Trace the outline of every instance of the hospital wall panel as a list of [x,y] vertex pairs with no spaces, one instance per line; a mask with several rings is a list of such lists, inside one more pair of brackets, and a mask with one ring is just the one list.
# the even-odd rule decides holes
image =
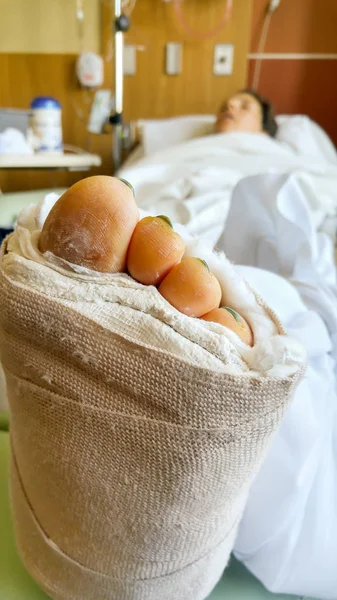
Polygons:
[[[231,20],[214,36],[210,35],[204,39],[198,36],[206,36],[218,28],[225,11],[225,0],[187,0],[182,3],[182,12],[188,27],[194,30],[197,36],[189,35],[176,17],[173,2],[165,2],[158,0],[138,0],[136,7],[131,16],[132,25],[126,37],[126,43],[135,45],[141,49],[137,51],[137,75],[125,77],[125,115],[129,119],[156,117],[157,118],[189,113],[214,113],[224,98],[245,85],[247,73],[246,55],[248,51],[251,22],[251,0],[234,0]],[[234,45],[234,68],[231,76],[213,76],[213,57],[215,43],[229,43]],[[182,73],[178,75],[167,75],[164,68],[165,46],[167,42],[178,42],[182,44]],[[105,6],[103,23],[105,56],[110,56],[111,44],[110,31],[111,11]]]
[[[188,35],[176,18],[173,3],[150,0],[143,0],[138,2],[132,16],[132,26],[127,37],[127,43],[143,46],[144,50],[137,53],[138,67],[136,77],[125,77],[125,111],[128,118],[149,117],[162,117],[190,113],[214,113],[225,97],[245,86],[247,71],[246,55],[248,51],[251,22],[251,0],[234,0],[232,17],[216,36],[202,39]],[[182,11],[186,22],[197,34],[206,35],[218,27],[224,13],[225,5],[224,0],[188,0],[182,3]],[[215,43],[229,43],[234,45],[234,65],[233,74],[229,76],[213,76],[213,57]],[[164,69],[164,50],[166,42],[181,42],[183,55],[181,75],[166,75]]]
[[[267,97],[272,99],[277,113],[286,114],[305,114],[320,124],[337,146],[337,121],[336,117],[337,103],[337,61],[325,60],[294,60],[288,61],[268,60],[263,63],[261,75],[261,84],[258,89]],[[252,80],[255,61],[250,61],[249,70],[249,75]]]
[[[272,59],[262,60],[258,90],[272,100],[278,113],[295,113],[307,114],[324,128],[337,145],[337,121],[336,117],[337,99],[337,0],[281,0],[280,5],[271,19],[264,52],[273,55]],[[253,9],[250,53],[258,52],[258,45],[269,0],[254,0]],[[254,58],[249,59],[248,81],[252,85],[256,62]]]
[[[76,17],[76,10],[80,5],[77,0],[0,0],[0,52],[35,53],[62,53],[66,54],[77,52],[81,49],[82,45],[78,21]],[[102,0],[81,0],[84,11],[83,44],[88,50],[100,52],[101,48],[100,15],[100,5]]]

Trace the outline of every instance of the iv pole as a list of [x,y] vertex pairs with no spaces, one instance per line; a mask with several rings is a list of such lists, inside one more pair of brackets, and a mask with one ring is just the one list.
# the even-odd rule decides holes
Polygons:
[[114,60],[115,82],[115,113],[110,116],[109,120],[113,127],[113,149],[114,171],[118,170],[121,164],[122,154],[123,124],[123,65],[124,33],[129,29],[130,23],[128,16],[122,14],[121,0],[115,0],[115,19],[113,24],[114,36]]

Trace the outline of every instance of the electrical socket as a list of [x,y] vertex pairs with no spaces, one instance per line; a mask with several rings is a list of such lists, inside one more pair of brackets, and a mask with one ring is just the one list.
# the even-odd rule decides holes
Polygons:
[[231,75],[233,71],[233,60],[234,48],[232,44],[216,44],[214,48],[213,69],[214,75],[221,76]]
[[166,73],[169,75],[177,75],[181,73],[182,69],[182,43],[166,43]]
[[124,46],[123,63],[123,72],[125,76],[131,76],[136,74],[136,51],[137,49],[135,45],[131,45],[127,44]]

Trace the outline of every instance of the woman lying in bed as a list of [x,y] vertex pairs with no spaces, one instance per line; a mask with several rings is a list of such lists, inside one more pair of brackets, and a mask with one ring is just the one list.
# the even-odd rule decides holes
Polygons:
[[[190,234],[206,237],[216,243],[224,227],[234,188],[244,177],[271,172],[286,173],[297,172],[305,181],[310,192],[309,203],[314,215],[315,225],[319,228],[336,213],[337,204],[335,194],[337,183],[337,167],[319,152],[315,153],[314,136],[306,135],[302,144],[306,151],[298,151],[293,147],[299,135],[288,130],[288,138],[291,144],[282,139],[282,118],[279,132],[270,102],[252,91],[244,90],[233,95],[222,105],[216,120],[210,116],[200,117],[182,117],[173,119],[148,121],[143,123],[141,155],[125,164],[119,176],[133,182],[140,207],[152,214],[165,214],[173,221],[185,225]],[[297,130],[305,117],[295,117]]]
[[274,138],[277,132],[277,125],[274,114],[273,108],[270,102],[254,91],[247,89],[238,92],[225,101],[221,106],[216,119],[215,128],[215,133],[231,133],[235,132],[252,133],[265,133]]

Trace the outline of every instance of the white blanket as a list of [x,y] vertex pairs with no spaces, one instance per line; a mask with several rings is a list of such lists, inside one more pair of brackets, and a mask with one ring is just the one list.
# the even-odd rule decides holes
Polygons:
[[223,228],[229,208],[232,192],[238,181],[247,176],[262,173],[285,173],[296,172],[306,187],[308,199],[316,227],[323,228],[328,218],[332,236],[337,227],[330,221],[337,217],[337,167],[324,161],[301,156],[264,134],[233,133],[221,135],[211,135],[184,143],[143,159],[132,165],[126,166],[120,172],[120,176],[130,181],[135,189],[139,206],[152,214],[166,214],[174,221],[185,225],[191,234],[207,237],[215,244]]
[[304,189],[296,176],[252,176],[241,182],[235,190],[225,230],[218,245],[232,261],[248,266],[240,268],[242,274],[265,298],[285,324],[290,334],[304,345],[308,354],[308,367],[306,376],[296,391],[295,396],[251,491],[235,546],[235,554],[272,591],[330,600],[335,600],[337,595],[337,512],[336,508],[337,488],[337,293],[336,276],[331,243],[324,234],[316,232]]

